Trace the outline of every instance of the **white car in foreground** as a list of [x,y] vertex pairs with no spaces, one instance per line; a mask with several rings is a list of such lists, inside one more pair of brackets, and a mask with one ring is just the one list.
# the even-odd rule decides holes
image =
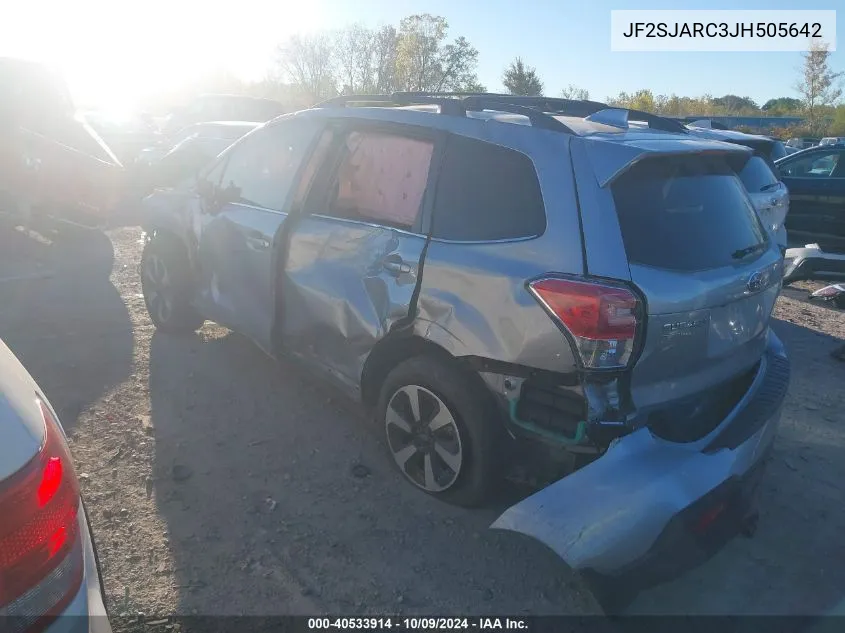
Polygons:
[[5,344],[0,339],[0,614],[3,620],[0,630],[16,633],[35,629],[49,633],[80,632],[107,633],[111,631],[104,604],[100,575],[90,529],[80,495],[80,488],[64,432],[52,407],[33,379]]

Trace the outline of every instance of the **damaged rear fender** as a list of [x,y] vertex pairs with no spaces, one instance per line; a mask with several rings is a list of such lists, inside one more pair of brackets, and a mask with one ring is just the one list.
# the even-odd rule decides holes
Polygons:
[[[769,355],[762,362],[752,385],[737,406],[716,429],[699,441],[684,444],[670,442],[654,436],[646,426],[619,439],[600,458],[509,508],[492,524],[491,528],[519,532],[535,538],[553,550],[572,568],[579,571],[592,570],[601,574],[615,575],[642,559],[674,517],[723,483],[733,478],[739,479],[764,457],[773,440],[780,417],[779,405],[754,434],[735,448],[704,452],[709,443],[722,432],[753,399],[757,393],[763,394],[772,353],[786,357],[780,341],[770,332]],[[778,384],[773,387],[784,393],[788,384]]]

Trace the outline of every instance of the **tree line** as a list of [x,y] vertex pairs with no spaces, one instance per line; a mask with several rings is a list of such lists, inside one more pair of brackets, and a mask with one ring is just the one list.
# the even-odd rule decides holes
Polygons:
[[[261,82],[247,83],[224,73],[205,77],[185,88],[186,94],[197,90],[238,93],[277,99],[293,109],[308,107],[322,100],[341,94],[383,94],[398,91],[453,91],[486,92],[477,75],[479,52],[464,36],[450,37],[448,22],[445,17],[425,13],[406,16],[396,25],[386,25],[374,28],[355,23],[338,30],[292,35],[278,45],[270,72]],[[826,45],[817,45],[805,54],[799,77],[795,85],[796,95],[773,98],[760,105],[749,97],[730,94],[718,97],[708,94],[696,97],[657,94],[646,88],[631,93],[621,92],[604,100],[609,105],[636,109],[669,116],[799,116],[807,120],[804,128],[781,131],[796,135],[845,135],[845,105],[840,103],[842,73],[833,72],[829,65],[830,53]],[[536,69],[517,56],[502,72],[502,84],[508,93],[518,95],[545,95],[545,86]],[[572,99],[590,99],[588,90],[571,84],[554,96]]]

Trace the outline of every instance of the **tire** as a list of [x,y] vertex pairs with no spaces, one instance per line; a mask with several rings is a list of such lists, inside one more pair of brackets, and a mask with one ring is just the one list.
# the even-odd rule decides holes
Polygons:
[[141,261],[141,278],[144,300],[151,319],[158,330],[170,333],[192,333],[202,326],[204,319],[191,303],[192,289],[190,265],[185,247],[174,237],[166,235],[156,235],[145,246]]
[[[386,447],[398,470],[415,486],[448,503],[472,508],[484,503],[503,474],[504,466],[499,455],[501,429],[489,395],[456,365],[424,354],[402,362],[389,373],[382,386],[376,410],[376,419],[384,430]],[[410,401],[413,393],[417,394],[416,416]],[[436,421],[443,426],[433,432],[431,424]]]

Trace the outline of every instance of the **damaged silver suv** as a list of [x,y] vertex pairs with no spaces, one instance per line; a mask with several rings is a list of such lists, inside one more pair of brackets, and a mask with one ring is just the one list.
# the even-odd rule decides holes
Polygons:
[[746,147],[691,136],[676,121],[588,102],[498,96],[401,93],[388,96],[344,97],[272,121],[245,136],[191,181],[146,199],[146,241],[141,268],[144,295],[152,320],[161,331],[193,331],[208,318],[246,335],[269,354],[290,354],[316,367],[373,409],[399,471],[414,485],[451,503],[478,505],[501,477],[515,438],[534,438],[562,449],[591,454],[588,464],[506,511],[495,526],[525,532],[545,542],[575,568],[615,573],[643,556],[680,523],[702,530],[731,516],[747,518],[761,465],[773,439],[789,377],[787,355],[768,323],[781,285],[782,256],[757,216],[737,174],[751,155]]

